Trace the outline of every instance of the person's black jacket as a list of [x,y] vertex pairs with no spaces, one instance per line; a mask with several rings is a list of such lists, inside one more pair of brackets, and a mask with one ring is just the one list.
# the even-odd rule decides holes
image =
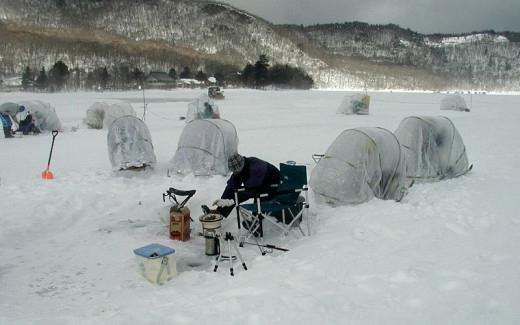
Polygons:
[[[270,185],[281,183],[280,182],[280,172],[275,166],[265,161],[255,157],[245,157],[245,162],[244,167],[241,172],[232,174],[227,183],[227,185],[221,197],[223,199],[234,199],[235,190],[241,187],[245,187],[245,191],[238,192],[238,199],[239,203],[255,197],[256,194],[263,193],[269,193],[268,197],[262,198],[262,200],[270,199],[275,195],[277,188]],[[227,217],[233,208],[233,206],[219,209],[222,214]]]

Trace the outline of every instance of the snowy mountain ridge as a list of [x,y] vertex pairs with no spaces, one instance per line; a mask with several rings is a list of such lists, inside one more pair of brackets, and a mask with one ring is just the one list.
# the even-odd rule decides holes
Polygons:
[[[423,35],[391,25],[382,26],[359,23],[334,24],[310,26],[274,25],[260,18],[226,4],[208,1],[166,0],[136,0],[129,6],[127,1],[33,0],[0,0],[0,57],[0,75],[20,74],[26,65],[39,69],[43,66],[48,67],[59,59],[65,60],[69,66],[87,70],[102,66],[116,67],[122,64],[140,67],[146,71],[168,71],[172,66],[178,70],[185,66],[196,67],[214,73],[218,66],[225,65],[228,72],[241,70],[247,62],[255,62],[261,54],[266,54],[272,63],[288,64],[302,68],[314,78],[317,88],[379,88],[436,89],[457,88],[520,89],[520,47],[517,39],[507,41],[507,36],[482,33],[467,35]],[[78,35],[80,42],[74,40],[70,31]]]
[[479,42],[505,43],[509,43],[509,41],[506,37],[499,35],[494,35],[479,33],[481,34],[476,34],[460,36],[450,37],[444,37],[440,42],[436,41],[431,41],[427,38],[425,38],[425,43],[430,46],[435,46],[440,47],[444,46],[459,45],[468,43]]

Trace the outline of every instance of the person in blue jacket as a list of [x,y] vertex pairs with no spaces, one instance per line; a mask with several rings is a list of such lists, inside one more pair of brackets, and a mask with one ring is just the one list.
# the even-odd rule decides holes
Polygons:
[[6,138],[12,138],[12,129],[11,131],[12,124],[11,120],[18,125],[19,123],[16,115],[21,112],[25,110],[25,106],[10,102],[7,102],[0,105],[0,118],[2,121],[4,134]]
[[280,184],[280,172],[275,166],[265,161],[255,157],[244,157],[237,153],[228,158],[228,167],[232,174],[228,180],[227,185],[220,199],[212,203],[217,206],[217,211],[225,217],[230,214],[234,207],[235,190],[241,187],[245,187],[245,191],[238,192],[238,203],[243,202],[254,197],[260,193],[268,193],[267,197],[262,198],[262,200],[269,200],[276,194],[277,188],[270,185]]
[[0,112],[0,121],[2,125],[5,138],[11,138],[13,137],[12,132],[12,123],[9,115],[4,113]]

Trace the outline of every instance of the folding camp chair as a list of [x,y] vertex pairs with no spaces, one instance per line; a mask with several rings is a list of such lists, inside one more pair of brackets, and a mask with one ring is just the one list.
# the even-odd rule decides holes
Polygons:
[[[276,195],[268,200],[261,200],[269,195],[260,192],[255,198],[253,203],[237,204],[236,207],[239,230],[241,234],[241,242],[246,240],[256,233],[257,236],[263,237],[263,221],[265,220],[271,223],[282,231],[282,235],[285,236],[294,229],[298,229],[303,236],[306,236],[301,227],[304,216],[307,220],[307,231],[310,235],[310,227],[307,215],[309,206],[308,201],[308,196],[307,175],[305,166],[280,163],[280,184],[272,184],[277,187]],[[241,219],[245,220],[250,226],[245,228],[246,232],[242,235],[241,224]],[[235,191],[235,202],[238,202],[238,192],[246,190],[244,187]]]

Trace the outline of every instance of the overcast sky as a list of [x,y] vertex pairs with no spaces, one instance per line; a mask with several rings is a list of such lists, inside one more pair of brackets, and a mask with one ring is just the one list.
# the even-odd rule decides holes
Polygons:
[[493,29],[497,31],[513,31],[520,32],[520,0],[367,0],[221,0],[241,9],[248,11],[269,21],[276,24],[301,24],[306,25],[322,23],[361,21],[373,24],[385,24],[392,23],[423,33],[452,33],[467,32]]

